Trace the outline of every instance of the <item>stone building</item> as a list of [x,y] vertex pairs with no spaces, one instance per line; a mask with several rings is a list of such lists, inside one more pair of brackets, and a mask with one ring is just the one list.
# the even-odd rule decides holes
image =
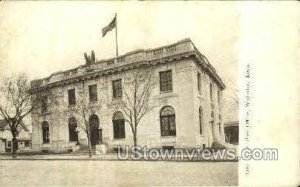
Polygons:
[[91,141],[92,147],[100,143],[104,144],[111,150],[118,146],[133,145],[133,135],[130,127],[124,119],[124,114],[120,111],[113,110],[115,101],[122,98],[122,86],[125,77],[137,71],[142,72],[150,68],[154,78],[159,84],[152,91],[153,95],[151,99],[157,103],[156,107],[144,116],[138,128],[137,140],[139,146],[158,147],[210,147],[213,141],[224,142],[224,134],[222,116],[222,92],[225,86],[205,56],[201,54],[190,39],[184,39],[173,44],[153,49],[133,51],[119,57],[98,61],[85,55],[86,64],[67,71],[55,73],[45,78],[32,81],[32,87],[37,89],[42,95],[43,108],[32,113],[32,143],[33,149],[45,151],[65,151],[66,149],[74,151],[87,144],[86,134],[78,126],[80,119],[74,112],[73,106],[78,102],[79,93],[87,93],[87,103],[95,109],[90,114],[89,122],[94,124],[91,130]]

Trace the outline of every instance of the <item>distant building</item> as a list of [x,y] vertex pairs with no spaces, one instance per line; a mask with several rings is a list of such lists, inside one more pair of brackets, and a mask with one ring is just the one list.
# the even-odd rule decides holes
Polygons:
[[[2,121],[0,118],[0,153],[9,152],[11,152],[12,148],[12,136],[10,130],[8,130],[8,125],[6,121],[2,119]],[[29,132],[29,131],[22,130],[17,138],[18,140],[18,148],[19,152],[21,150],[30,149],[31,147],[31,135]]]
[[[43,106],[41,110],[32,113],[33,132],[32,136],[33,148],[37,150],[59,152],[68,149],[76,150],[78,146],[87,144],[86,134],[79,128],[77,123],[80,118],[74,114],[74,105],[77,101],[78,94],[84,90],[88,91],[89,98],[88,102],[95,108],[95,112],[90,114],[90,123],[94,124],[91,135],[91,142],[92,146],[102,143],[106,144],[109,150],[113,150],[118,145],[133,145],[132,134],[130,127],[125,121],[123,112],[114,112],[113,108],[115,101],[122,98],[122,87],[125,75],[129,75],[136,71],[144,71],[151,67],[155,78],[159,84],[153,91],[154,95],[153,99],[160,105],[145,116],[138,128],[138,144],[142,146],[155,147],[210,147],[213,141],[225,142],[222,117],[222,92],[225,86],[205,56],[201,54],[189,38],[170,45],[148,50],[137,50],[115,58],[93,62],[89,62],[74,69],[62,72],[55,73],[48,77],[32,81],[32,86],[38,89],[43,96]],[[100,95],[103,99],[100,107]]]
[[224,127],[225,137],[226,142],[233,144],[238,144],[239,142],[239,121],[230,121],[232,122],[228,122],[224,123]]

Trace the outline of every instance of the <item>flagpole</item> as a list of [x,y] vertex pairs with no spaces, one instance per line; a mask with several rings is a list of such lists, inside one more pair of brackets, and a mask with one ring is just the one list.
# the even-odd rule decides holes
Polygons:
[[116,23],[115,22],[116,26],[116,30],[115,28],[116,32],[115,30],[116,44],[116,56],[118,59],[118,42],[117,29],[118,28],[117,25],[117,13],[115,13],[115,17],[116,21],[115,19]]

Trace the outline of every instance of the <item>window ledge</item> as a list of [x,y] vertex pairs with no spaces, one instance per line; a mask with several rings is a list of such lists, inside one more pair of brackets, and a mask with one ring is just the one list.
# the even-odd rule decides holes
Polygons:
[[172,90],[160,91],[160,94],[172,93],[173,92],[173,88]]
[[166,92],[162,93],[161,91],[161,94],[153,97],[155,98],[153,99],[158,99],[172,97],[178,97],[178,94],[174,94],[173,92]]
[[113,102],[115,99],[117,101],[122,99],[124,97],[114,97],[112,98]]
[[113,104],[118,104],[122,99],[122,97],[118,98],[112,98],[111,103],[111,104],[115,105]]
[[94,100],[96,101],[89,101],[90,104],[98,103],[98,100]]
[[70,110],[74,111],[75,109],[75,105],[69,105],[68,108],[68,110]]
[[94,106],[95,106],[99,105],[98,101],[89,101],[89,105],[93,107]]
[[162,139],[171,139],[176,138],[176,135],[170,135],[166,136],[161,136]]
[[50,115],[51,112],[49,111],[47,111],[45,112],[38,113],[42,116]]
[[127,139],[125,138],[115,139],[114,137],[113,141],[116,142],[123,142]]
[[48,143],[42,143],[42,147],[50,147],[50,142]]
[[164,143],[176,142],[176,136],[161,136],[161,142]]

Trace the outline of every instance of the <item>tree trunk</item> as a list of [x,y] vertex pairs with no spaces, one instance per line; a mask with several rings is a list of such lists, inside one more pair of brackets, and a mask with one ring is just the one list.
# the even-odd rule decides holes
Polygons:
[[134,127],[135,127],[133,135],[134,147],[138,146],[137,145],[137,121],[135,116],[134,119]]
[[135,128],[133,132],[133,146],[136,147],[137,145],[137,129],[135,125]]
[[[133,145],[134,143],[133,148],[135,151],[137,148],[137,132],[135,128],[135,131],[133,133]],[[137,155],[136,151],[133,155],[135,158]]]
[[16,153],[18,146],[18,141],[15,136],[13,136],[12,141],[12,158],[17,158],[17,153]]
[[136,147],[137,145],[136,130],[133,135],[133,146]]

